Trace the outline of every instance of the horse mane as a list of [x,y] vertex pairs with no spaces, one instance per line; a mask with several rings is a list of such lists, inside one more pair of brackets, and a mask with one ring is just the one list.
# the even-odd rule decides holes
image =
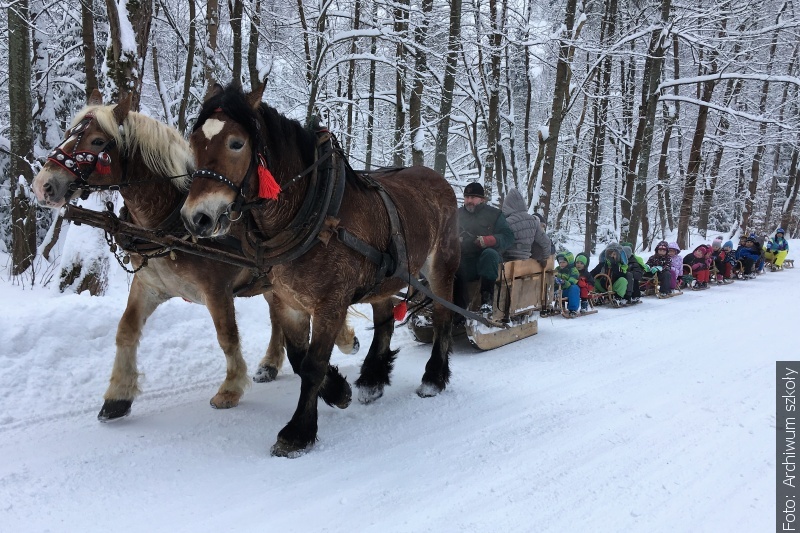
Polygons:
[[73,120],[74,126],[89,113],[93,113],[98,124],[105,134],[113,138],[122,153],[129,157],[138,150],[141,154],[144,164],[155,174],[161,176],[180,176],[171,180],[172,184],[180,190],[187,191],[191,183],[190,175],[194,169],[194,159],[189,144],[175,129],[168,125],[136,112],[129,112],[120,129],[113,114],[114,105],[107,106],[87,106],[77,114]]

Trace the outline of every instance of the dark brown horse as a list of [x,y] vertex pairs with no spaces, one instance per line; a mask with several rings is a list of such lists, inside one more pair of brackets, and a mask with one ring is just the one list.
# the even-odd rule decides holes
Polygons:
[[[274,309],[286,338],[287,355],[301,376],[300,398],[292,419],[280,432],[271,454],[292,457],[302,453],[317,439],[317,397],[328,388],[345,388],[342,378],[327,371],[334,339],[345,318],[346,307],[355,302],[372,303],[375,334],[357,381],[360,402],[368,403],[380,397],[389,381],[396,352],[389,347],[394,326],[392,296],[408,284],[407,278],[382,276],[392,272],[391,263],[407,266],[406,271],[415,277],[423,270],[435,294],[452,302],[453,279],[459,260],[455,193],[442,175],[422,166],[360,176],[352,172],[326,173],[321,169],[337,155],[318,156],[318,147],[330,142],[326,133],[310,131],[261,102],[262,92],[244,93],[239,87],[215,87],[208,93],[190,139],[198,168],[181,214],[188,229],[198,237],[218,237],[244,224],[255,254],[273,258]],[[424,398],[444,391],[450,375],[449,360],[452,322],[450,312],[437,303],[434,313],[435,341],[417,393]],[[270,173],[282,190],[275,200],[257,200],[257,196],[275,196]],[[353,242],[359,242],[365,253],[354,251]],[[320,232],[307,232],[313,226],[321,226]],[[381,258],[393,259],[382,264]]]
[[[41,204],[56,208],[85,191],[120,188],[131,222],[145,228],[159,228],[167,232],[184,231],[179,215],[194,164],[188,143],[171,127],[129,110],[129,99],[123,99],[118,105],[104,106],[97,92],[91,98],[88,106],[77,114],[63,141],[52,153],[34,181],[33,188]],[[126,309],[119,323],[116,338],[116,355],[104,404],[98,416],[99,420],[112,420],[128,414],[134,398],[138,393],[137,348],[145,321],[161,303],[175,296],[206,305],[212,317],[219,341],[227,360],[227,375],[210,404],[217,409],[235,407],[249,382],[235,318],[233,297],[263,294],[269,303],[271,295],[267,280],[256,276],[247,269],[176,251],[154,249],[143,251],[147,243],[130,244],[142,254],[130,251],[131,265],[135,270]],[[269,381],[275,378],[283,360],[283,335],[279,328],[273,328],[269,346],[254,380]],[[352,329],[345,327],[337,340],[341,350],[349,354],[355,341]],[[143,268],[143,255],[152,255]]]

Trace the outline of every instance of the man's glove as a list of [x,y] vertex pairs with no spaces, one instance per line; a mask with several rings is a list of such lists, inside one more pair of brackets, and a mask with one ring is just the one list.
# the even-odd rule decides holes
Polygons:
[[486,236],[481,236],[477,237],[475,242],[478,247],[482,248],[488,248],[496,246],[496,238],[492,235],[488,235]]

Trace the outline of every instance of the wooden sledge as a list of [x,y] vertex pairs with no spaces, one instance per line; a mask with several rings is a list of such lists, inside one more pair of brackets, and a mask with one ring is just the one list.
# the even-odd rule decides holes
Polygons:
[[785,259],[782,265],[784,269],[787,269],[794,268],[794,260],[792,259]]
[[[495,287],[495,295],[492,313],[490,319],[505,326],[493,328],[468,318],[462,326],[453,326],[453,337],[465,332],[472,345],[482,350],[490,350],[536,334],[538,330],[538,320],[542,309],[548,301],[547,296],[553,285],[553,256],[544,268],[534,259],[507,262],[500,265],[499,278]],[[409,324],[415,339],[419,342],[429,343],[433,341],[433,331],[429,305],[411,317]],[[468,289],[470,296],[470,310],[477,310],[480,306],[480,292],[479,282],[469,283]]]

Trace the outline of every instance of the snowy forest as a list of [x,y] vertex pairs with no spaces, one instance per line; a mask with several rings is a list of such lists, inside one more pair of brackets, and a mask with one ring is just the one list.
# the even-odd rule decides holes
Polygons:
[[624,240],[646,250],[668,233],[676,234],[681,248],[689,248],[690,227],[701,234],[770,233],[780,224],[791,238],[800,232],[795,206],[798,193],[800,14],[791,0],[691,0],[683,4],[669,0],[227,0],[82,0],[77,2],[5,0],[0,15],[7,36],[0,44],[0,152],[0,251],[9,253],[8,273],[31,285],[53,279],[68,287],[82,256],[105,245],[98,230],[93,241],[58,218],[58,212],[36,206],[29,185],[50,150],[59,144],[73,117],[96,87],[110,104],[126,92],[132,95],[133,109],[171,125],[187,137],[210,83],[240,83],[246,90],[264,83],[264,100],[285,115],[306,124],[315,115],[337,135],[354,168],[426,165],[445,175],[458,194],[469,181],[481,181],[497,203],[511,187],[521,190],[532,211],[543,215],[557,243],[568,235],[585,235],[584,249],[592,253],[606,242]]

